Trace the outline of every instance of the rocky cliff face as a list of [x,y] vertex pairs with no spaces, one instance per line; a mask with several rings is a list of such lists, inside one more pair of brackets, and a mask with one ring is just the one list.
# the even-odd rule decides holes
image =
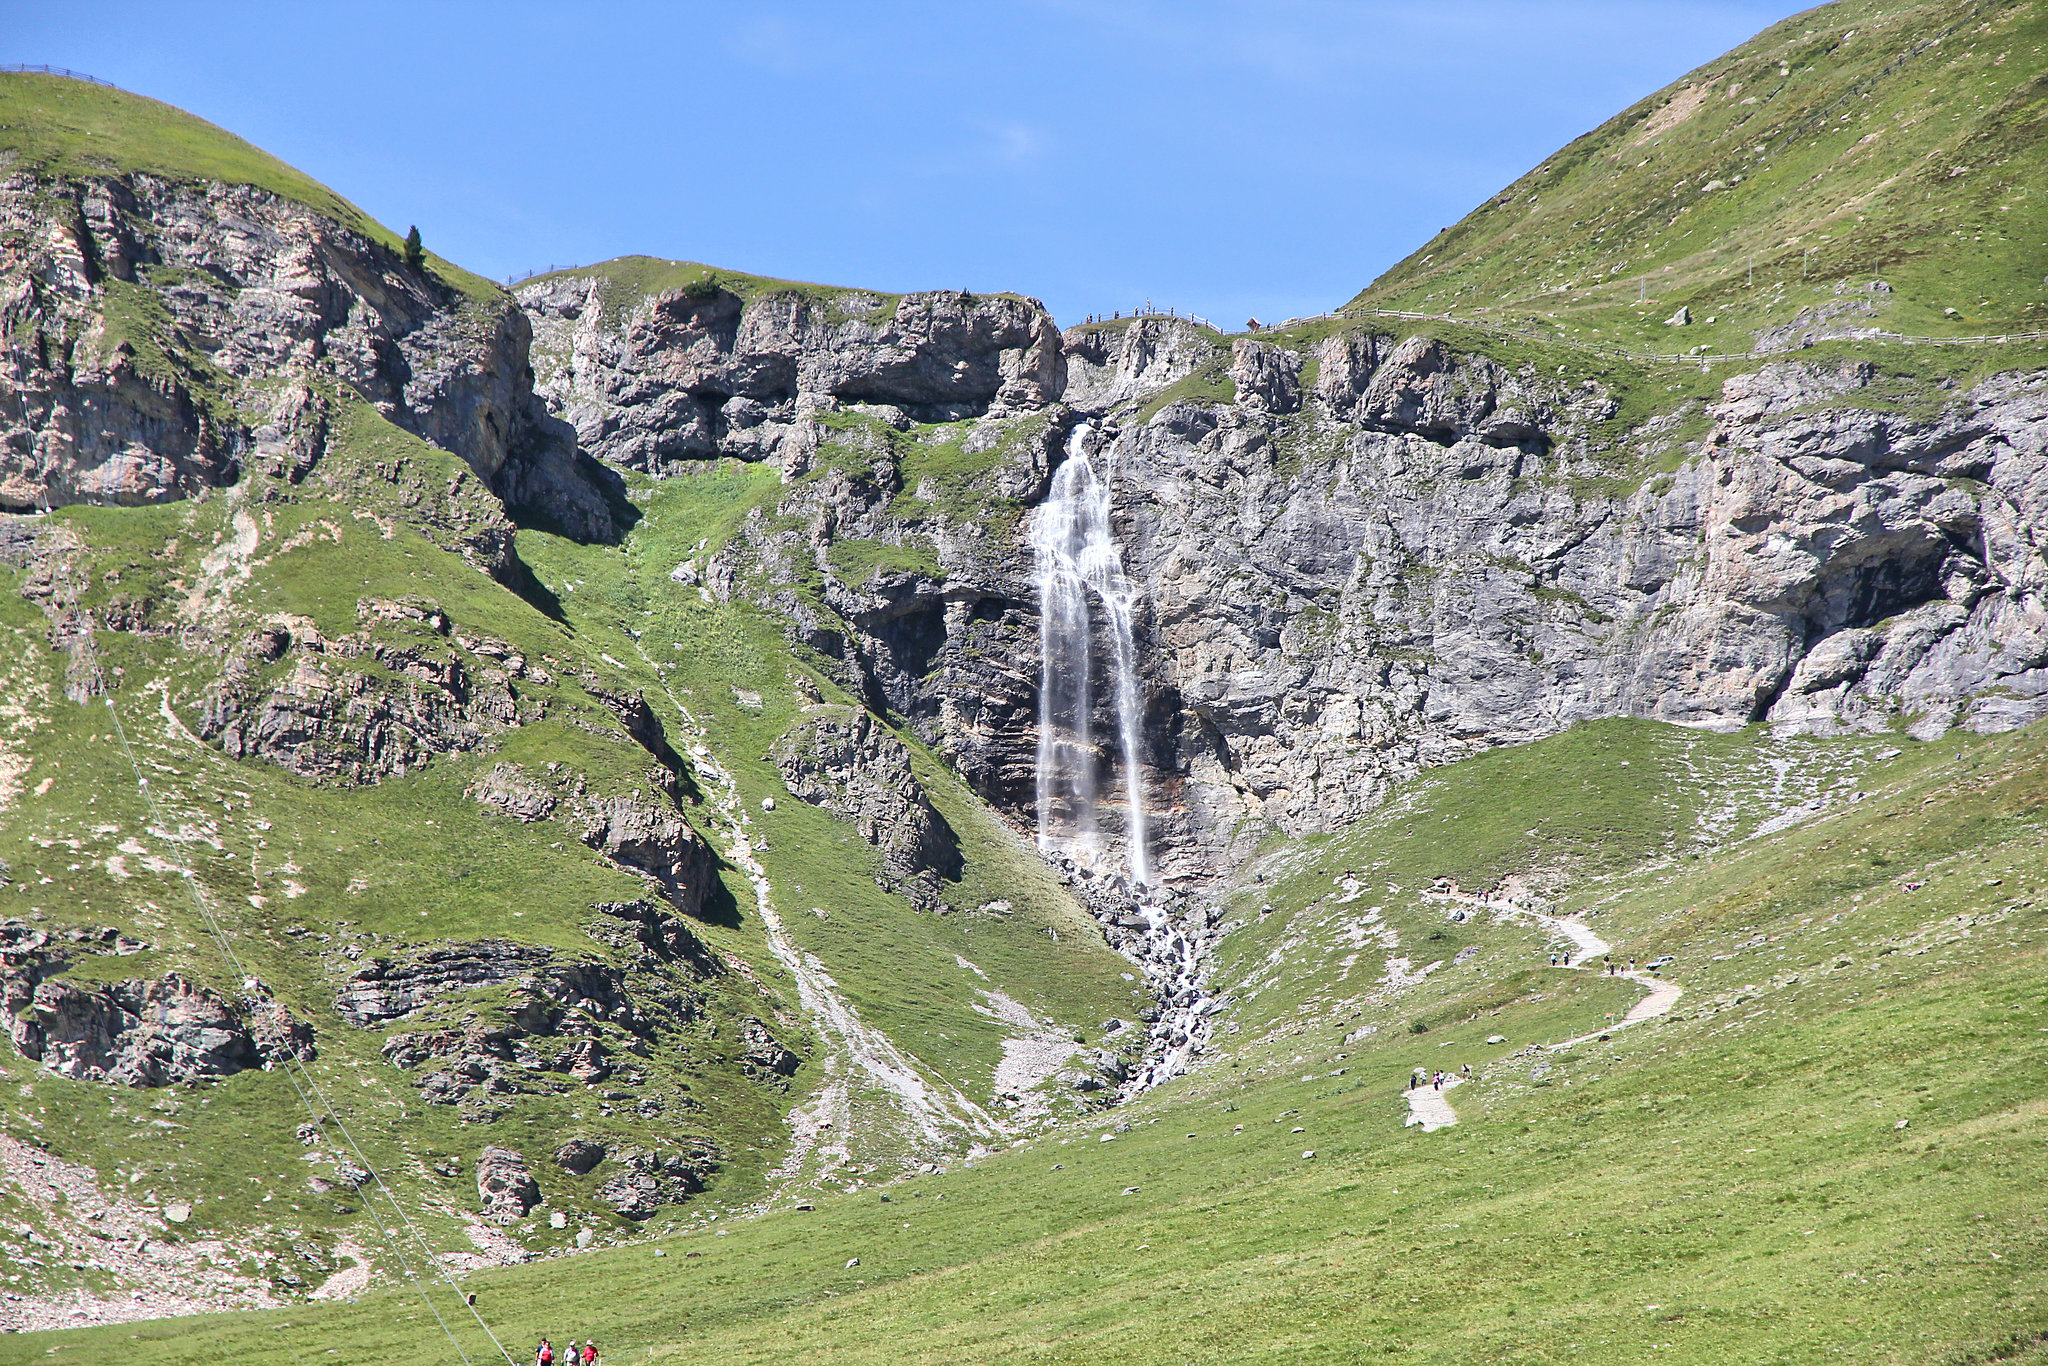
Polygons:
[[[1502,362],[1431,339],[1350,327],[1317,337],[1220,343],[1184,323],[1153,320],[1069,331],[1037,382],[951,428],[914,426],[915,405],[875,411],[845,401],[878,391],[819,380],[788,493],[703,569],[706,584],[784,614],[794,637],[843,662],[849,687],[911,723],[988,798],[1027,821],[1036,703],[1036,607],[1022,522],[1076,419],[1093,420],[1116,488],[1118,529],[1132,574],[1141,582],[1148,785],[1167,877],[1198,880],[1226,866],[1230,849],[1261,832],[1327,830],[1349,822],[1418,768],[1604,715],[1634,715],[1719,728],[1761,721],[1804,729],[2010,727],[2048,713],[2043,537],[2048,535],[2048,380],[2008,375],[1918,412],[1901,411],[1870,366],[1773,361],[1727,381],[1716,400],[1623,427],[1604,383]],[[727,363],[707,319],[755,316],[726,304],[652,300],[622,346],[639,373],[710,375],[697,355]],[[983,453],[983,469],[953,491],[914,480],[922,448],[938,441]],[[855,542],[918,551],[932,566],[850,570],[841,548]],[[698,422],[686,450],[750,454]],[[542,360],[567,377],[596,342],[580,333],[576,353]],[[579,409],[587,435],[631,422]],[[799,357],[797,371],[829,377],[848,372]],[[639,461],[644,430],[612,455]]]
[[318,466],[331,435],[316,413],[303,422],[311,382],[344,384],[399,427],[459,457],[490,487],[584,536],[603,537],[614,531],[607,500],[578,467],[571,436],[532,401],[527,317],[505,296],[484,286],[466,294],[370,238],[303,205],[250,186],[173,180],[138,173],[73,181],[16,172],[0,185],[0,487],[0,503],[15,509],[82,502],[155,503],[232,482],[250,464],[274,464],[296,481]]
[[618,303],[602,278],[568,274],[534,283],[517,294],[536,327],[538,390],[552,411],[571,423],[584,450],[610,464],[655,474],[675,473],[684,462],[722,455],[779,461],[791,475],[802,473],[820,437],[814,415],[846,405],[878,406],[926,422],[1026,411],[1055,399],[1064,381],[1060,335],[1041,304],[1006,296],[982,298],[946,291],[907,295],[892,305],[871,293],[780,289],[744,298],[710,281]]
[[1339,336],[1322,343],[1318,379],[1293,421],[1275,420],[1276,403],[1174,404],[1114,440],[1130,549],[1151,591],[1154,689],[1177,700],[1180,724],[1159,785],[1179,794],[1201,843],[1217,848],[1240,828],[1328,829],[1352,818],[1400,774],[1486,745],[1535,737],[1579,720],[1618,713],[1721,728],[1760,720],[1808,729],[1901,727],[1924,738],[1954,724],[1994,730],[2048,715],[2048,647],[2042,601],[2048,385],[2037,376],[1989,382],[1934,417],[1901,418],[1858,403],[1876,376],[1864,365],[1826,371],[1784,362],[1728,381],[1704,439],[1670,447],[1665,476],[1635,468],[1622,480],[1594,435],[1610,404],[1598,389],[1573,391],[1423,342]]

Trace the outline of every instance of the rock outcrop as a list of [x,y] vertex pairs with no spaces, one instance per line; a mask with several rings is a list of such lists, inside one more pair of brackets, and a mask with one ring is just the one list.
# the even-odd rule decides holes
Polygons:
[[360,1027],[374,1027],[415,1014],[445,995],[527,978],[556,958],[553,949],[502,940],[488,939],[460,943],[425,945],[392,957],[371,957],[352,970],[336,997],[335,1008],[349,1022]]
[[688,924],[658,902],[644,898],[629,902],[594,903],[592,907],[601,917],[585,927],[594,939],[611,947],[633,951],[641,966],[679,965],[699,981],[722,975],[728,969],[716,953],[698,937]]
[[801,1065],[801,1058],[777,1039],[758,1018],[747,1017],[740,1022],[739,1031],[744,1047],[741,1056],[742,1067],[752,1075],[785,1080],[793,1076]]
[[717,1146],[701,1139],[684,1152],[629,1149],[613,1154],[607,1161],[623,1170],[607,1177],[598,1190],[598,1199],[612,1206],[624,1218],[638,1221],[650,1218],[666,1205],[680,1204],[703,1189],[721,1164]]
[[930,802],[912,770],[907,748],[866,710],[843,707],[813,706],[783,735],[770,755],[791,795],[848,820],[881,855],[877,884],[886,890],[902,892],[923,909],[936,908],[944,882],[960,877],[961,857],[955,833]]
[[[0,231],[25,245],[0,274],[0,505],[21,508],[83,502],[148,504],[230,483],[251,465],[296,483],[321,462],[329,435],[307,380],[344,385],[396,425],[461,458],[488,485],[522,502],[545,493],[551,519],[589,537],[613,534],[609,497],[578,464],[571,432],[548,417],[532,395],[527,317],[503,291],[466,277],[454,283],[405,259],[366,228],[260,188],[129,173],[57,179],[19,168],[0,180]],[[268,424],[243,425],[233,411],[287,377],[293,379]]]
[[99,984],[73,981],[60,974],[80,955],[126,955],[145,946],[112,927],[56,934],[18,920],[0,921],[0,1007],[17,1053],[58,1075],[77,1080],[138,1087],[158,1087],[206,1081],[317,1056],[313,1028],[275,998],[261,979],[247,978],[240,999],[229,999],[173,971],[160,977]]
[[1072,407],[1098,413],[1129,402],[1141,402],[1196,373],[1200,368],[1217,363],[1217,351],[1212,336],[1189,322],[1150,317],[1117,324],[1068,329],[1062,340],[1066,356],[1068,382],[1061,397]]
[[498,1224],[512,1224],[543,1202],[541,1192],[524,1158],[517,1150],[498,1146],[486,1146],[476,1161],[475,1175],[479,1201],[485,1217]]
[[[385,1062],[414,1074],[413,1082],[428,1103],[463,1106],[465,1119],[495,1119],[494,1102],[521,1095],[557,1093],[572,1083],[589,1086],[606,1080],[621,1068],[614,1048],[645,1057],[654,1046],[674,1046],[677,1033],[702,1018],[706,1003],[688,982],[722,972],[724,966],[681,925],[648,903],[622,903],[621,909],[646,915],[635,923],[659,947],[641,950],[631,968],[585,957],[564,961],[550,948],[493,940],[423,946],[355,965],[336,999],[337,1010],[358,1026],[374,1027],[428,1013],[430,1026],[391,1034],[381,1047]],[[497,999],[436,1009],[437,1004],[456,993],[503,986]]]
[[577,1139],[562,1145],[553,1156],[557,1165],[574,1175],[585,1175],[594,1169],[608,1154],[608,1147],[603,1142]]
[[19,1054],[69,1079],[138,1087],[160,1087],[210,1080],[313,1055],[312,1030],[280,1003],[266,997],[250,1006],[238,1006],[173,972],[157,979],[136,979],[90,988],[57,977],[38,982],[25,1000],[16,1003],[11,983],[0,987],[0,1002],[10,1006],[12,1039]]
[[690,914],[701,909],[716,877],[717,858],[704,838],[672,807],[629,796],[590,798],[581,804],[582,841],[622,867],[650,879],[672,903]]
[[846,405],[883,406],[925,422],[1032,409],[1056,399],[1064,380],[1059,333],[1036,300],[937,291],[888,300],[862,292],[767,288],[744,297],[711,281],[633,298],[601,276],[571,273],[533,282],[517,292],[538,331],[538,392],[575,430],[582,449],[613,465],[660,475],[717,455],[778,462],[791,474],[800,473],[820,438],[814,415]]
[[[412,772],[437,755],[478,749],[503,732],[543,714],[545,701],[517,692],[518,681],[546,679],[505,642],[459,631],[431,604],[364,601],[358,608],[366,629],[329,639],[304,618],[277,617],[240,640],[202,702],[196,731],[235,759],[262,758],[312,779],[351,785]],[[394,634],[393,625],[412,627]]]

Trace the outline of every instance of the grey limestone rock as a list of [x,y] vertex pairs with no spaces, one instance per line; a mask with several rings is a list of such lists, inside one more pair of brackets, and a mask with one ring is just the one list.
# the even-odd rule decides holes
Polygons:
[[721,1156],[715,1144],[699,1139],[683,1152],[629,1149],[612,1154],[610,1160],[624,1170],[606,1180],[599,1190],[598,1198],[613,1207],[623,1217],[638,1221],[651,1217],[665,1205],[684,1203],[690,1196],[702,1191],[721,1163]]
[[[1292,399],[1286,377],[1304,372],[1266,340],[1236,348],[1237,401],[1169,401],[1138,423],[1168,381],[1214,361],[1216,344],[1151,323],[1070,331],[1067,401],[1107,406],[1093,421],[1115,495],[1112,520],[1137,582],[1146,780],[1160,865],[1169,881],[1210,877],[1256,832],[1335,829],[1373,807],[1395,783],[1425,767],[1601,716],[1632,715],[1722,729],[1759,721],[1805,730],[2006,728],[2047,714],[2048,379],[2008,374],[1955,394],[1945,413],[1905,418],[1867,401],[1868,367],[1769,362],[1727,381],[1717,402],[1613,432],[1617,398],[1599,386],[1369,327],[1343,329],[1315,344],[1316,377]],[[867,534],[886,490],[826,479],[805,486],[817,527],[799,548],[742,542],[713,560],[708,582],[789,616],[792,634],[847,662],[847,685],[905,717],[984,796],[1029,821],[1036,715],[1036,618],[1024,527],[974,539],[928,522],[945,580],[843,585],[830,577],[832,538]],[[830,621],[778,586],[777,553],[820,567]],[[1120,815],[1113,799],[1102,814],[1113,865]]]
[[630,871],[641,874],[660,887],[669,900],[687,913],[699,910],[715,878],[716,858],[706,841],[675,809],[635,796],[589,797],[578,802],[584,843]]
[[602,1141],[575,1139],[565,1144],[556,1151],[554,1159],[561,1168],[575,1175],[586,1175],[607,1157],[608,1148]]
[[636,300],[618,313],[602,279],[569,274],[538,281],[518,294],[537,327],[539,391],[593,456],[620,467],[667,475],[688,462],[724,455],[775,461],[792,473],[800,473],[821,437],[813,415],[845,405],[878,405],[925,420],[1027,410],[1055,400],[1065,379],[1059,335],[1042,306],[1032,300],[941,291],[903,296],[892,308],[873,296],[847,293],[824,298],[792,288],[743,297],[716,286],[674,289]]
[[493,766],[490,772],[468,789],[466,794],[483,805],[525,823],[541,821],[552,815],[558,804],[556,794],[547,787],[528,779],[519,765],[501,762]]
[[880,881],[888,890],[899,890],[925,909],[935,908],[943,881],[959,878],[961,858],[955,833],[931,804],[911,768],[909,754],[901,742],[864,709],[810,706],[781,738],[770,755],[791,795],[851,821],[862,837],[882,852]]
[[495,939],[421,946],[395,956],[368,958],[352,971],[336,997],[336,1009],[349,1023],[368,1028],[415,1014],[443,995],[522,979],[554,960],[554,950]]
[[397,636],[377,624],[405,620],[392,604],[364,604],[371,615],[364,631],[328,639],[303,619],[252,631],[233,649],[203,700],[197,732],[235,759],[264,758],[311,779],[356,785],[414,771],[436,755],[471,750],[539,713],[541,702],[522,699],[516,681],[528,675],[524,660],[496,641],[464,635],[449,639],[450,624],[438,614]]
[[801,1065],[801,1058],[777,1039],[759,1019],[748,1017],[741,1020],[739,1030],[744,1047],[741,1057],[743,1066],[753,1073],[784,1079],[793,1076]]
[[479,1201],[485,1217],[498,1224],[512,1224],[543,1202],[541,1192],[524,1158],[517,1150],[499,1146],[486,1146],[478,1156],[475,1171]]
[[1063,334],[1067,381],[1061,397],[1071,406],[1087,411],[1101,411],[1119,405],[1143,401],[1195,373],[1200,367],[1218,359],[1220,348],[1213,335],[1187,321],[1149,317],[1118,325],[1074,328]]
[[1292,350],[1247,339],[1240,339],[1233,343],[1231,373],[1239,400],[1276,414],[1292,413],[1300,404],[1300,375],[1303,364],[1303,357]]
[[[0,504],[16,507],[84,502],[147,503],[233,482],[246,465],[297,483],[321,461],[327,436],[324,408],[309,380],[345,385],[397,425],[466,461],[482,482],[499,490],[554,481],[554,520],[589,536],[613,532],[607,494],[574,468],[573,436],[548,418],[531,393],[528,320],[508,296],[485,289],[464,293],[346,222],[251,186],[169,179],[137,172],[63,179],[18,169],[0,179],[0,228],[30,245],[0,273],[0,340],[9,362],[0,375]],[[221,419],[219,398],[246,403],[277,379],[288,379],[267,421],[251,428]],[[146,297],[164,320],[140,349],[108,321]]]

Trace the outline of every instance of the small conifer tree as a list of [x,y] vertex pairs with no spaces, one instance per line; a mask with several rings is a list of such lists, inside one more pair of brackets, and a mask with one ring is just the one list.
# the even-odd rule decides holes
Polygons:
[[424,264],[424,254],[420,231],[415,224],[409,230],[403,247],[403,258],[406,265],[413,270],[421,270]]

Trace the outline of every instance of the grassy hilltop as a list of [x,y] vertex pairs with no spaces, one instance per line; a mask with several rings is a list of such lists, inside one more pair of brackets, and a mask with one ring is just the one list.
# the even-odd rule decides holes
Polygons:
[[[1748,352],[1757,334],[1832,310],[1824,320],[1914,334],[1967,335],[2048,329],[2048,20],[2039,0],[1842,0],[1790,18],[1580,137],[1388,271],[1352,304],[1538,324],[1558,336],[1668,352],[1704,345],[1717,352]],[[1688,328],[1663,325],[1683,305],[1695,318]]]

